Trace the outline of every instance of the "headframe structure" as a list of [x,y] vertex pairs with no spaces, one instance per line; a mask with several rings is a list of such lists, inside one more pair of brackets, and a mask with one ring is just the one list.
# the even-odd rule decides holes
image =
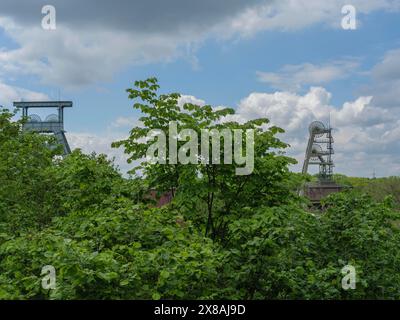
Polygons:
[[334,153],[333,145],[334,141],[332,135],[332,128],[329,126],[326,127],[321,121],[313,121],[309,127],[309,136],[302,173],[306,174],[310,165],[319,165],[318,181],[306,183],[300,192],[300,194],[304,195],[309,198],[313,205],[320,205],[321,199],[332,193],[339,192],[345,187],[337,184],[333,179],[333,171],[334,165],[332,157]]
[[[309,129],[309,138],[304,162],[302,171],[303,175],[307,173],[309,165],[319,165],[319,175],[318,177],[321,182],[325,182],[332,181],[333,170],[334,164],[332,159],[332,155],[334,154],[333,144],[332,129],[330,126],[326,127],[321,121],[315,121],[310,124]],[[321,145],[326,145],[325,149]]]
[[[64,124],[64,108],[69,108],[73,106],[73,103],[70,101],[40,101],[36,102],[14,102],[13,106],[22,110],[22,116],[28,120],[23,126],[23,131],[32,131],[40,133],[47,133],[54,134],[59,144],[63,146],[64,156],[70,154],[71,150],[65,135]],[[59,112],[56,114],[51,114],[46,117],[43,121],[37,114],[33,114],[29,115],[29,110],[34,108],[56,108]]]

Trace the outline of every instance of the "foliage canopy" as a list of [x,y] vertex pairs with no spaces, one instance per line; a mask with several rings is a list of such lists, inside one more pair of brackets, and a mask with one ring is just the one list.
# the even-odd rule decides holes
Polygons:
[[[149,142],[143,139],[151,129],[166,129],[169,121],[177,121],[179,128],[255,129],[255,171],[249,176],[235,176],[235,164],[160,165],[144,162],[140,165],[143,175],[125,178],[105,155],[85,155],[78,149],[64,159],[59,158],[60,149],[48,147],[55,142],[49,137],[21,131],[22,121],[12,121],[15,113],[0,108],[0,298],[9,299],[400,299],[400,240],[397,179],[385,180],[392,187],[386,191],[369,189],[369,183],[379,183],[340,176],[336,178],[352,183],[354,189],[330,196],[324,201],[325,211],[317,213],[308,209],[305,201],[295,192],[305,178],[290,172],[289,167],[295,161],[285,155],[284,150],[289,146],[278,138],[284,130],[270,125],[268,119],[258,119],[243,123],[228,120],[235,110],[179,103],[179,94],[159,94],[157,79],[137,81],[134,88],[128,89],[129,97],[135,100],[134,107],[142,113],[141,125],[133,128],[128,139],[114,143],[115,147],[124,147],[132,162],[144,158]],[[357,269],[356,290],[342,290],[342,268],[349,264]],[[150,190],[169,191],[174,194],[173,202],[158,209],[148,197]],[[56,271],[56,289],[43,289],[41,270],[44,265],[53,265]]]

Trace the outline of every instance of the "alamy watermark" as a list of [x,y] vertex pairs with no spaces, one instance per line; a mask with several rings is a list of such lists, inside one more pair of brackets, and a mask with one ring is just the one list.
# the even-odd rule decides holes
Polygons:
[[[357,13],[356,9],[353,5],[347,4],[342,7],[341,12],[344,15],[341,22],[341,27],[345,30],[357,30],[357,19],[356,17]],[[56,21],[56,8],[52,5],[46,5],[42,7],[41,14],[45,15],[42,19],[42,28],[45,30],[56,30],[57,26]]]
[[45,276],[42,278],[41,285],[42,283],[42,288],[46,290],[52,289],[52,290],[56,289],[56,271],[53,265],[47,265],[43,267],[41,271],[41,276]]
[[344,30],[356,30],[357,28],[357,22],[356,13],[357,15],[356,8],[352,5],[347,5],[343,6],[341,11],[344,16],[341,21],[341,25]]
[[[200,144],[198,133],[192,129],[184,129],[178,133],[176,121],[169,122],[168,143],[167,149],[167,134],[163,131],[159,129],[154,129],[149,132],[147,136],[148,141],[157,138],[155,142],[151,144],[146,153],[146,157],[149,162],[153,164],[188,164],[221,164],[221,138],[223,141],[223,164],[232,164],[233,160],[237,165],[242,166],[235,169],[236,175],[248,175],[252,173],[254,168],[254,129],[249,129],[245,130],[245,156],[243,153],[243,136],[244,130],[240,129],[224,129],[220,130],[214,129],[210,130],[206,129],[202,129],[200,135]],[[178,149],[178,141],[186,141],[186,143]],[[210,155],[210,139],[211,141],[211,158]]]
[[341,272],[344,276],[342,279],[341,286],[342,284],[342,289],[346,290],[346,291],[350,289],[355,290],[356,288],[356,270],[354,266],[350,265],[347,265],[342,268]]
[[43,29],[46,30],[56,30],[57,27],[56,22],[56,10],[54,6],[52,5],[46,5],[42,7],[41,13],[45,15],[42,19],[42,23],[41,24]]

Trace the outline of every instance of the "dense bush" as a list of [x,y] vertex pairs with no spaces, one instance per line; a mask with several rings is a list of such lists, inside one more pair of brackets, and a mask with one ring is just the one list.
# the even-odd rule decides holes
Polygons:
[[[134,128],[129,138],[114,145],[124,147],[133,160],[142,157],[147,145],[137,141],[151,128],[174,119],[184,128],[252,128],[256,129],[255,167],[252,176],[238,176],[234,174],[235,165],[142,165],[144,176],[127,179],[120,174],[111,161],[103,155],[86,155],[77,150],[63,159],[57,158],[61,149],[48,147],[55,142],[48,137],[20,131],[23,121],[12,122],[14,114],[0,108],[0,299],[320,299],[400,299],[400,221],[395,188],[374,198],[372,189],[355,188],[329,197],[325,200],[323,212],[310,211],[295,191],[305,178],[288,170],[288,165],[294,162],[282,152],[288,146],[275,137],[283,129],[267,126],[269,120],[261,119],[242,124],[221,121],[223,117],[232,114],[233,110],[215,110],[209,106],[199,107],[188,103],[181,110],[177,105],[179,94],[158,96],[156,79],[136,83],[138,89],[130,89],[131,98],[140,98],[147,103],[134,105],[149,117],[143,117],[145,127]],[[170,190],[175,196],[171,204],[156,209],[147,195],[153,189],[161,191]],[[342,290],[342,267],[350,264],[356,268],[356,290]],[[43,289],[41,271],[45,265],[53,265],[56,271],[56,289]]]
[[15,114],[0,108],[0,230],[16,233],[31,228],[41,228],[48,224],[54,214],[54,209],[52,204],[52,200],[47,191],[53,188],[52,181],[47,174],[47,170],[53,165],[53,157],[60,153],[60,149],[48,148],[48,144],[53,142],[49,137],[40,135],[21,132],[22,121],[14,122],[10,121]]
[[[167,210],[155,209],[146,209],[127,201],[115,207],[99,210],[91,209],[56,218],[52,226],[34,234],[28,234],[15,238],[11,237],[0,246],[0,294],[2,298],[35,299],[51,298],[62,299],[149,299],[208,298],[212,297],[216,289],[217,268],[220,262],[220,256],[217,249],[211,241],[199,235],[188,222],[183,221],[176,213]],[[57,271],[57,289],[48,291],[41,288],[41,268],[46,265],[53,265]]]
[[[253,299],[272,299],[276,298],[293,299],[400,299],[400,247],[399,213],[393,210],[390,201],[377,203],[367,196],[350,192],[331,196],[326,201],[327,211],[318,215],[313,215],[297,206],[284,206],[268,208],[261,208],[250,218],[241,219],[231,224],[232,238],[225,253],[225,274],[230,284],[226,289],[226,297]],[[356,268],[357,276],[356,290],[343,291],[341,284],[342,276],[341,269],[349,264]]]
[[378,201],[383,201],[387,195],[393,196],[395,207],[400,210],[400,177],[393,176],[391,177],[376,178],[354,177],[349,177],[342,175],[335,175],[335,180],[339,183],[353,188],[369,195],[374,199]]

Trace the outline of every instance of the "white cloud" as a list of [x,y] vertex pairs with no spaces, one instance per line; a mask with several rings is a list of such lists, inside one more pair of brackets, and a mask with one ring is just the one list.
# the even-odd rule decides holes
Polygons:
[[0,104],[6,107],[10,107],[14,101],[20,101],[24,100],[29,101],[45,101],[49,99],[48,96],[42,93],[28,90],[15,86],[13,86],[0,82]]
[[305,86],[312,85],[319,85],[331,82],[332,81],[349,77],[356,69],[360,64],[354,60],[341,60],[319,65],[307,63],[296,65],[286,65],[277,72],[257,72],[257,74],[259,81],[266,83],[274,87],[272,88],[293,91],[297,91]]
[[136,126],[140,123],[137,118],[129,117],[119,117],[111,123],[110,127],[113,128],[131,128]]
[[[229,6],[223,1],[208,0],[195,3],[181,0],[161,1],[121,1],[117,3],[101,2],[89,0],[84,2],[54,0],[53,3],[58,11],[59,21],[56,31],[46,31],[41,28],[40,1],[29,1],[22,6],[11,0],[1,0],[0,5],[0,26],[16,44],[17,48],[1,48],[0,53],[0,76],[28,74],[37,76],[43,83],[68,88],[75,88],[111,80],[114,75],[126,66],[164,61],[169,61],[183,56],[197,65],[195,52],[186,48],[198,48],[205,39],[212,38],[226,38],[250,36],[261,30],[296,30],[319,23],[339,25],[341,20],[341,7],[348,1],[336,0],[332,1],[302,0],[231,0]],[[352,4],[357,8],[358,12],[366,14],[376,10],[394,10],[399,7],[398,1],[382,0],[353,0]],[[328,69],[316,71],[315,77],[322,80],[337,76],[337,70]]]
[[201,99],[199,99],[191,95],[181,95],[179,99],[178,100],[178,105],[182,108],[184,104],[189,103],[189,104],[193,104],[201,106],[203,106],[207,103],[203,100]]
[[131,33],[124,31],[117,33],[105,30],[78,30],[60,27],[54,32],[45,31],[38,27],[28,28],[22,27],[3,19],[0,24],[13,39],[21,46],[17,49],[5,50],[0,51],[0,65],[2,72],[11,75],[37,75],[44,84],[59,85],[69,88],[76,88],[92,84],[111,80],[114,74],[127,65],[141,64],[171,59],[178,55],[176,48],[178,39],[164,38],[158,35],[147,35]]
[[400,4],[398,0],[354,0],[350,2],[346,0],[332,0],[328,1],[312,0],[280,0],[248,8],[237,18],[231,21],[230,32],[239,31],[244,36],[251,36],[256,32],[264,30],[270,30],[293,31],[308,27],[315,24],[320,24],[332,26],[336,28],[340,27],[342,18],[341,8],[345,5],[351,4],[356,8],[357,14],[368,14],[374,11],[381,10],[394,11],[400,9]]
[[373,104],[382,105],[386,107],[400,107],[400,99],[399,95],[400,87],[400,49],[396,49],[387,51],[382,60],[371,70],[372,84],[363,90],[367,92],[371,92],[374,96]]
[[245,121],[251,119],[262,117],[268,117],[273,125],[281,126],[286,132],[281,137],[283,141],[287,142],[292,146],[287,150],[289,155],[295,157],[300,163],[292,169],[299,171],[303,162],[308,136],[308,126],[312,121],[317,120],[328,123],[330,114],[332,128],[334,128],[336,172],[352,175],[359,175],[370,176],[374,167],[378,175],[397,175],[400,164],[400,136],[399,123],[400,109],[389,110],[371,105],[372,97],[360,97],[353,101],[344,103],[340,108],[335,107],[330,104],[331,94],[321,87],[313,87],[303,95],[286,92],[264,93],[252,93],[241,101],[237,109],[237,115],[229,116],[227,120]]
[[127,161],[128,156],[123,152],[123,148],[116,149],[111,147],[112,142],[113,142],[127,138],[125,137],[127,136],[119,133],[113,133],[107,132],[102,134],[85,132],[69,132],[65,134],[72,150],[77,148],[81,149],[85,153],[89,154],[95,152],[98,154],[106,154],[110,160],[111,159],[115,158],[115,164],[120,168],[121,172],[125,174],[135,166],[132,164],[128,164]]
[[244,120],[260,117],[266,117],[271,119],[276,125],[283,125],[288,132],[296,131],[304,129],[313,119],[317,118],[327,120],[329,113],[335,109],[328,104],[331,98],[331,94],[321,87],[313,87],[303,96],[290,92],[260,93],[254,92],[240,102],[235,117],[239,117]]
[[366,97],[362,96],[352,102],[345,102],[339,112],[335,111],[335,120],[337,126],[351,126],[355,123],[360,126],[370,127],[384,123],[393,121],[393,114],[388,109],[376,107],[371,104],[373,97],[369,96]]

